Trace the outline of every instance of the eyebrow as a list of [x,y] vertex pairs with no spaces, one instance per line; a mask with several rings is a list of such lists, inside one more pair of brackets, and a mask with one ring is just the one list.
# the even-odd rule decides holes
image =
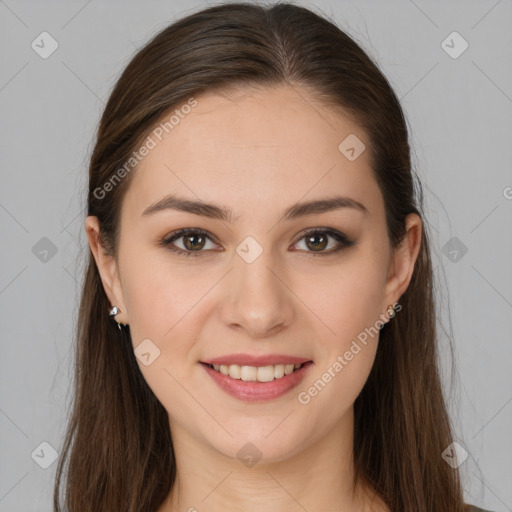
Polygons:
[[[233,223],[233,211],[215,204],[183,198],[170,194],[147,208],[143,211],[142,216],[155,214],[155,213],[170,209],[186,212],[205,217],[229,222]],[[336,197],[316,200],[295,204],[285,210],[282,216],[282,220],[292,220],[303,216],[322,213],[342,208],[351,208],[361,212],[367,216],[369,215],[368,209],[360,202],[348,197],[340,196]]]

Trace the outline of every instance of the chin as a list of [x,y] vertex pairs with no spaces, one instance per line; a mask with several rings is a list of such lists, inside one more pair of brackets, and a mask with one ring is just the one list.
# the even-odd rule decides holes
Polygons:
[[252,419],[252,427],[236,429],[225,426],[233,436],[225,435],[220,438],[208,440],[209,444],[218,452],[231,459],[238,459],[247,467],[284,461],[295,455],[305,448],[308,443],[303,431],[296,434],[280,427],[276,428],[282,418],[278,421],[266,422],[255,424],[256,420]]

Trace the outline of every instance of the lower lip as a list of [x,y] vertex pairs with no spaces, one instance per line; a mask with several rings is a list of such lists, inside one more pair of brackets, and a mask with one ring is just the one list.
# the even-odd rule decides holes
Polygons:
[[214,370],[204,363],[200,363],[216,384],[224,391],[228,394],[240,400],[252,402],[273,400],[282,396],[298,385],[303,379],[313,363],[309,361],[300,368],[281,378],[268,382],[246,381],[235,379]]

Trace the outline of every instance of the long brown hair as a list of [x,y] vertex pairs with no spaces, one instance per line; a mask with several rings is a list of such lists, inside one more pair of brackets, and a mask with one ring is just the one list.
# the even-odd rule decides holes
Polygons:
[[[284,3],[266,7],[241,2],[215,6],[190,15],[164,29],[134,56],[117,82],[102,115],[89,169],[88,215],[98,216],[104,246],[111,254],[116,255],[121,204],[135,169],[109,188],[106,199],[104,185],[117,173],[165,114],[200,92],[255,85],[267,87],[286,84],[307,90],[329,106],[350,113],[366,132],[373,170],[384,199],[387,228],[393,248],[404,238],[406,214],[422,214],[422,188],[411,166],[407,127],[401,106],[386,78],[359,45],[331,22],[305,8]],[[65,487],[65,510],[72,512],[155,512],[172,489],[177,473],[167,413],[143,378],[133,352],[128,326],[119,331],[108,315],[109,304],[93,256],[89,253],[77,324],[73,408],[57,470],[54,494],[54,511],[61,511],[59,488]],[[367,381],[355,403],[354,456],[356,479],[372,488],[394,512],[460,512],[464,511],[459,476],[440,456],[452,440],[451,425],[439,376],[433,278],[428,237],[424,222],[420,251],[409,287],[400,299],[401,312],[381,330],[375,362]],[[68,461],[65,482],[61,482]]]

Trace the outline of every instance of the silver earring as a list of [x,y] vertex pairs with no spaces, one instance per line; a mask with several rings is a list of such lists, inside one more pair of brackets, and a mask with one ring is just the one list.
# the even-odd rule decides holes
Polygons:
[[[115,316],[121,311],[119,309],[116,305],[109,310],[109,316],[115,320]],[[116,321],[117,325],[119,330],[121,330],[121,326],[122,324]]]

